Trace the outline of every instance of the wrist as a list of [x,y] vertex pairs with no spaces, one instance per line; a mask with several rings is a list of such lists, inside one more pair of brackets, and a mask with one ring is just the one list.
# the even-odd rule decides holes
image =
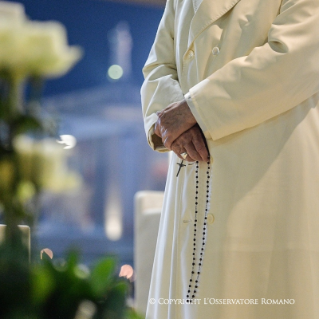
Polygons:
[[185,98],[182,102],[182,103],[184,114],[186,114],[186,120],[189,125],[193,126],[198,123],[192,112]]

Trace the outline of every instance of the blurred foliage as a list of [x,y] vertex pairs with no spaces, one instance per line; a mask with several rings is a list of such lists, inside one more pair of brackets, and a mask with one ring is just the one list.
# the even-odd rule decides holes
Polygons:
[[[80,266],[78,253],[73,252],[68,254],[65,262],[59,263],[46,257],[42,260],[29,260],[29,252],[23,242],[23,237],[17,225],[28,224],[32,227],[40,206],[40,194],[42,187],[48,187],[48,180],[52,182],[51,171],[60,170],[64,176],[63,164],[59,165],[58,158],[53,156],[58,150],[50,144],[51,153],[47,152],[48,142],[42,147],[43,141],[50,135],[55,142],[56,124],[40,107],[44,77],[62,75],[78,60],[81,54],[79,48],[69,47],[66,40],[66,30],[58,23],[30,22],[25,15],[23,6],[15,2],[0,1],[0,154],[0,214],[6,224],[5,239],[0,246],[0,319],[140,319],[133,309],[127,306],[127,299],[130,292],[129,281],[118,276],[116,261],[112,256],[99,261],[91,271]],[[32,247],[35,252],[38,247]],[[28,144],[29,139],[33,140]],[[56,186],[57,181],[53,180]]]
[[55,263],[44,253],[43,260],[35,264],[28,264],[28,252],[21,242],[0,245],[0,305],[0,319],[138,319],[142,318],[131,308],[125,304],[131,287],[127,279],[118,277],[116,260],[112,257],[108,257],[101,260],[89,271],[80,267],[78,254],[74,252],[69,253],[65,262]]

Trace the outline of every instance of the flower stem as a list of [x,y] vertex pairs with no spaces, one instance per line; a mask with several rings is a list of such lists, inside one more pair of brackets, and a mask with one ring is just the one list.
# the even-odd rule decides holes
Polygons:
[[9,110],[10,118],[13,118],[19,114],[23,111],[23,80],[19,77],[11,77],[9,80],[9,87],[8,106]]

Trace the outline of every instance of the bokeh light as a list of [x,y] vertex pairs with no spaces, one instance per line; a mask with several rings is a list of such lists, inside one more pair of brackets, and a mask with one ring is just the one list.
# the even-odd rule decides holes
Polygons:
[[64,149],[69,149],[74,148],[77,142],[75,137],[71,135],[61,135],[60,138],[61,140],[56,142],[60,143],[58,144],[63,144],[65,145]]
[[127,264],[125,265],[123,265],[120,270],[119,277],[124,277],[130,280],[131,281],[133,281],[134,270],[133,270],[132,266],[131,266]]
[[123,71],[122,67],[119,65],[113,65],[109,67],[108,71],[108,75],[110,79],[114,80],[118,80],[122,77],[124,72]]

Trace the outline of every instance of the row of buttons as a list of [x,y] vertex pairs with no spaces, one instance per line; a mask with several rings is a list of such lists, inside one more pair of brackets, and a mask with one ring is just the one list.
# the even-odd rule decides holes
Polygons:
[[[215,220],[215,218],[213,214],[207,214],[207,224],[213,224]],[[184,223],[188,223],[192,221],[190,220],[183,220]]]
[[[212,53],[215,57],[216,56],[218,55],[220,51],[219,47],[215,47],[212,49]],[[188,54],[188,56],[191,60],[193,58],[195,54],[193,50],[190,50]]]

